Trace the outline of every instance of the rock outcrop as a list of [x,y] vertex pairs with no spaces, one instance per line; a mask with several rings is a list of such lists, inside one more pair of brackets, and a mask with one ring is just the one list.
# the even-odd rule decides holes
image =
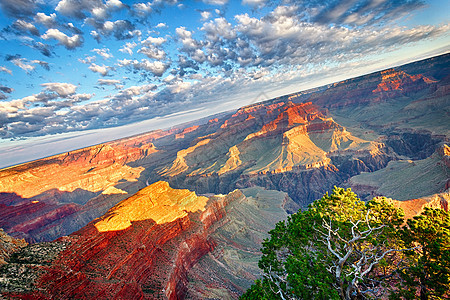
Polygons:
[[[194,139],[188,147],[179,151],[170,166],[165,166],[158,171],[159,176],[178,188],[190,187],[200,193],[227,193],[236,188],[250,187],[256,185],[271,189],[278,189],[289,193],[290,197],[306,206],[334,185],[338,185],[350,177],[363,171],[372,171],[384,167],[388,161],[394,158],[384,144],[355,137],[331,118],[325,116],[323,111],[311,103],[297,103],[280,101],[264,105],[259,103],[239,109],[236,113],[222,121],[222,125],[216,132]],[[289,185],[282,178],[286,177],[294,178]]]
[[[147,134],[142,136],[126,139],[73,151],[13,167],[0,170],[0,224],[8,233],[25,238],[30,242],[52,240],[70,231],[54,232],[55,225],[60,225],[63,220],[74,214],[82,214],[88,208],[90,216],[98,217],[115,204],[126,197],[128,193],[137,190],[133,186],[137,184],[138,180],[144,168],[140,167],[130,167],[128,163],[143,159],[157,152],[151,141],[155,136]],[[92,210],[92,204],[101,196],[108,195],[112,202],[106,203],[99,206],[97,211]],[[93,219],[91,219],[86,222],[81,221],[70,230],[77,230]],[[79,215],[75,218],[84,219]]]
[[0,266],[6,263],[6,261],[10,258],[11,254],[16,252],[21,248],[26,246],[28,244],[22,239],[17,239],[13,238],[7,234],[0,227]]
[[[187,190],[172,189],[166,182],[157,182],[141,190],[131,197],[121,202],[110,210],[102,217],[95,220],[80,230],[55,242],[55,247],[63,243],[64,247],[60,248],[57,256],[52,256],[51,262],[47,265],[38,259],[39,271],[34,275],[31,283],[32,289],[4,287],[2,292],[5,296],[32,299],[71,299],[75,298],[92,299],[96,298],[107,299],[182,299],[190,288],[191,270],[198,260],[218,247],[227,249],[243,243],[242,236],[224,238],[224,233],[215,233],[228,225],[248,224],[256,222],[255,216],[260,219],[252,230],[254,237],[245,244],[246,250],[256,254],[254,264],[241,266],[245,269],[255,269],[262,241],[267,235],[267,229],[280,220],[288,217],[284,207],[295,205],[285,194],[278,192],[267,192],[261,189],[248,191],[248,198],[239,189],[227,195],[204,197]],[[254,279],[254,275],[246,276],[248,284]],[[203,281],[212,283],[210,277],[203,277]],[[28,264],[23,264],[22,269],[33,268]],[[42,249],[49,249],[48,243],[44,244]],[[5,282],[12,282],[12,278],[6,277]],[[251,215],[241,214],[246,210]],[[18,282],[23,282],[22,278],[17,278]],[[243,290],[233,296],[238,297]]]

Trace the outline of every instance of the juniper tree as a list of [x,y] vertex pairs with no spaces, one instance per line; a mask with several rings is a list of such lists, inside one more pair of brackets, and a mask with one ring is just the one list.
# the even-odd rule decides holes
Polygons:
[[277,223],[275,229],[269,232],[271,237],[263,242],[262,255],[259,266],[264,272],[264,277],[256,282],[242,297],[242,299],[356,299],[366,297],[377,297],[385,292],[385,288],[386,270],[391,274],[398,259],[397,253],[402,250],[398,238],[398,228],[403,222],[403,211],[395,208],[383,198],[375,199],[364,204],[350,189],[335,188],[331,195],[326,194],[320,199],[311,204],[306,211],[301,211],[289,217],[287,221]]

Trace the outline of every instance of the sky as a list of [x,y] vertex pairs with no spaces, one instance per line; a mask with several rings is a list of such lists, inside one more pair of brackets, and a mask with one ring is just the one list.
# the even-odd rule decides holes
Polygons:
[[393,66],[448,52],[450,48],[450,0],[327,0],[284,1],[258,0],[205,0],[199,1],[155,0],[149,2],[112,0],[0,0],[0,168],[30,160],[159,128],[164,128],[222,111],[238,108],[251,103],[365,74]]

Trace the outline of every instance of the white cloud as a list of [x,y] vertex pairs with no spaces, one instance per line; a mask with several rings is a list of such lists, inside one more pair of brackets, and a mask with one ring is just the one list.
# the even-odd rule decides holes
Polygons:
[[150,46],[148,47],[143,47],[137,51],[139,52],[137,53],[141,53],[145,55],[149,58],[151,59],[162,60],[166,57],[166,53],[162,50],[158,49],[154,46]]
[[27,59],[23,58],[14,58],[10,60],[13,64],[22,69],[28,73],[34,70],[35,69],[35,65],[33,64],[38,64],[48,70],[48,63],[43,61],[37,60],[28,61]]
[[228,0],[203,0],[204,3],[214,5],[224,5],[228,3]]
[[203,11],[199,13],[201,14],[201,20],[204,21],[205,21],[211,18],[211,12],[207,11]]
[[40,85],[44,87],[44,90],[56,92],[60,97],[66,97],[66,96],[74,94],[76,92],[77,86],[74,85],[69,83],[45,83]]
[[51,13],[49,16],[44,13],[38,12],[34,18],[35,21],[42,24],[48,28],[51,28],[56,26],[56,15],[55,13]]
[[143,70],[151,72],[154,76],[161,77],[170,66],[170,64],[159,61],[150,61],[146,59],[142,59],[141,61],[135,60],[130,60],[124,59],[118,61],[118,65],[121,67],[130,67],[137,71],[141,71]]
[[27,72],[30,72],[34,70],[35,68],[36,67],[32,65],[27,63],[20,59],[15,59],[11,61],[11,62],[20,68]]
[[97,84],[101,86],[113,86],[116,88],[114,89],[119,89],[123,88],[123,85],[122,85],[120,80],[110,79],[98,79]]
[[144,59],[143,59],[134,67],[138,69],[143,69],[151,72],[156,76],[162,76],[164,73],[169,67],[169,65],[164,63],[160,61],[156,61],[152,62],[148,60]]
[[110,15],[114,11],[120,10],[126,6],[120,1],[118,0],[109,0],[104,3],[100,0],[61,0],[58,4],[55,9],[58,12],[67,16],[74,17],[80,19],[86,18],[86,14],[89,14],[93,17],[97,19],[102,20],[110,16]]
[[149,37],[141,42],[143,44],[150,45],[154,45],[159,46],[166,42],[167,40],[167,39],[160,37],[155,38],[150,36]]
[[123,47],[119,49],[120,52],[127,53],[130,55],[133,55],[133,47],[134,49],[137,45],[137,43],[133,42],[127,42],[126,44],[122,46]]
[[1,66],[0,67],[0,72],[4,72],[9,74],[12,75],[12,71],[5,67]]
[[109,59],[110,58],[114,56],[111,54],[109,49],[108,48],[104,48],[100,49],[95,48],[92,50],[91,51],[96,53],[101,56],[105,59]]
[[149,15],[152,11],[152,4],[149,2],[145,3],[139,3],[133,4],[132,8],[135,14],[140,17],[143,18]]
[[88,68],[92,71],[98,73],[103,76],[104,76],[108,75],[109,69],[109,67],[104,65],[101,66],[94,63],[92,63]]
[[158,23],[156,26],[156,28],[168,28],[168,25],[165,23]]
[[92,64],[96,59],[96,57],[94,56],[85,56],[85,58],[83,59],[79,58],[81,59],[77,59],[82,63],[87,64]]
[[192,34],[192,32],[188,30],[184,27],[179,27],[177,28],[176,29],[176,33],[179,39],[183,45],[183,49],[186,51],[190,51],[194,50],[194,51],[201,48],[201,43],[193,39]]
[[43,35],[40,37],[46,40],[50,39],[54,39],[58,40],[60,44],[64,45],[66,48],[70,50],[82,46],[83,42],[83,41],[82,37],[78,34],[76,34],[70,37],[65,34],[57,29],[52,28],[47,30],[47,32]]
[[94,18],[88,18],[84,21],[88,24],[94,27],[96,30],[91,31],[91,35],[98,41],[100,42],[100,38],[103,34],[103,36],[114,36],[117,40],[121,40],[130,39],[134,37],[140,37],[142,34],[141,30],[135,29],[135,25],[128,20],[104,21],[106,22],[100,21]]

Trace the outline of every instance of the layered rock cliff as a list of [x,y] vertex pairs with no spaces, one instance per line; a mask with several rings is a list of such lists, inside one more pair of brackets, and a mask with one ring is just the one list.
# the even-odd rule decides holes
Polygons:
[[[194,139],[188,147],[179,151],[170,166],[165,166],[157,172],[160,176],[178,188],[190,187],[200,193],[227,193],[236,188],[242,188],[256,185],[288,192],[293,199],[306,206],[334,185],[338,185],[348,178],[363,171],[372,171],[384,167],[388,161],[395,158],[382,143],[364,140],[354,136],[331,118],[325,116],[324,112],[310,102],[302,103],[285,102],[281,101],[265,105],[257,104],[242,108],[228,118],[221,121],[222,125],[216,132]],[[286,176],[292,179],[285,181]]]
[[[209,197],[199,196],[188,190],[174,190],[165,182],[157,182],[141,190],[131,197],[121,202],[110,210],[103,216],[93,221],[85,227],[60,241],[56,241],[54,245],[65,244],[47,267],[41,260],[36,260],[40,272],[35,272],[31,290],[14,288],[8,285],[1,291],[5,296],[32,299],[47,299],[51,298],[66,299],[80,298],[87,299],[99,298],[104,299],[153,299],[158,298],[183,299],[189,288],[191,269],[199,259],[217,247],[225,248],[244,243],[243,236],[223,238],[223,234],[214,234],[226,226],[253,223],[259,218],[259,226],[253,226],[254,238],[246,244],[246,250],[255,253],[255,262],[249,266],[242,264],[242,269],[255,269],[261,243],[267,235],[267,229],[280,220],[286,218],[287,214],[283,207],[295,205],[284,193],[274,192],[268,194],[263,190],[251,190],[247,198],[241,191],[237,190],[229,194]],[[203,282],[212,282],[210,277],[202,277]],[[7,277],[3,280],[7,283],[16,279]],[[22,264],[23,269],[32,268],[29,264]],[[249,276],[247,285],[254,279],[254,275]],[[259,204],[266,207],[258,209]],[[259,215],[258,211],[263,213],[257,218],[253,218]],[[242,214],[246,210],[250,215]],[[238,296],[243,290],[233,296]]]
[[[51,240],[80,228],[95,217],[99,216],[112,206],[126,197],[128,193],[137,190],[135,186],[144,168],[140,167],[132,167],[127,164],[147,157],[158,151],[150,141],[154,136],[150,134],[90,147],[54,156],[34,162],[23,164],[18,166],[0,170],[0,224],[7,232],[16,236],[25,238],[30,242],[34,241]],[[63,220],[75,214],[79,222],[66,230],[53,229],[60,225]],[[102,199],[106,196],[111,199],[106,203],[98,203],[97,199]],[[86,208],[90,216],[88,221],[83,221]],[[95,208],[94,202],[98,204]]]

